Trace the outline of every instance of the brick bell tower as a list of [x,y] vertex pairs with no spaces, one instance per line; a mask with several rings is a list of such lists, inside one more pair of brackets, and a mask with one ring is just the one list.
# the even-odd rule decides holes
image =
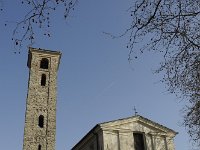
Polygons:
[[57,51],[43,50],[41,49],[29,48],[28,61],[27,65],[29,68],[29,74],[28,89],[26,105],[25,123],[24,132],[23,150],[55,150],[55,145],[56,123],[56,90],[57,72],[61,56],[61,53]]

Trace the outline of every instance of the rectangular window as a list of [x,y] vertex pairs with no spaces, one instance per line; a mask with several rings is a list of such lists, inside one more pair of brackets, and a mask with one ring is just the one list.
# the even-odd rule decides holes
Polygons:
[[134,141],[134,149],[137,150],[145,150],[144,134],[142,133],[133,133]]

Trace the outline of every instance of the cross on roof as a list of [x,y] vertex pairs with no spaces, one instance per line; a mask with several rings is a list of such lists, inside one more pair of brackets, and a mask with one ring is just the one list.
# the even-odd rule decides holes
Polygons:
[[134,110],[133,108],[135,115],[136,117],[138,113],[135,106],[134,105]]

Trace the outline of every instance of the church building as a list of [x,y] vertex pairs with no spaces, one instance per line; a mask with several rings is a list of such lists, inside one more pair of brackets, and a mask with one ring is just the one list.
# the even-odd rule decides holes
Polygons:
[[73,150],[175,150],[174,142],[174,138],[177,133],[171,129],[150,120],[139,115],[136,115],[131,117],[112,121],[98,124],[83,137],[72,149]]
[[[28,91],[27,96],[26,105],[25,122],[24,133],[23,150],[55,150],[56,120],[56,107],[57,71],[60,63],[61,53],[57,51],[44,50],[42,49],[29,48],[28,61],[27,65],[29,69]],[[136,115],[131,117],[112,121],[98,124],[83,137],[71,150],[175,150],[174,143],[174,138],[177,133],[171,129],[159,124],[152,121],[139,115]]]

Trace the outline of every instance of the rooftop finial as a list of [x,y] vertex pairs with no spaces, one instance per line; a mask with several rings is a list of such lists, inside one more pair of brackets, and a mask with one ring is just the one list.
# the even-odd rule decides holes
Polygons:
[[134,111],[136,117],[138,113],[135,106],[134,105]]

